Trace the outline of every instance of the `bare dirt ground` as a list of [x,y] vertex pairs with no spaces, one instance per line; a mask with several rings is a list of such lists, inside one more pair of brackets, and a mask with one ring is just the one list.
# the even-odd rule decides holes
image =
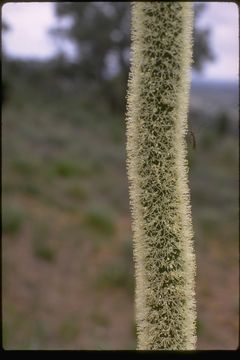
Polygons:
[[217,239],[208,243],[208,248],[203,252],[199,251],[197,258],[198,267],[197,276],[197,304],[199,324],[199,332],[197,346],[197,350],[232,350],[237,348],[239,344],[239,268],[238,264],[239,258],[237,246],[236,249],[229,247],[223,248]]
[[[119,219],[118,228],[115,238],[96,249],[89,236],[89,241],[81,234],[79,241],[67,237],[61,238],[64,233],[64,229],[75,226],[81,219],[59,213],[49,214],[49,209],[39,204],[25,201],[25,207],[30,206],[36,217],[51,216],[53,223],[56,222],[58,226],[52,239],[52,245],[57,251],[56,260],[52,263],[37,259],[33,254],[31,232],[26,224],[17,238],[3,237],[3,319],[5,326],[5,347],[9,349],[27,348],[32,349],[119,349],[135,349],[136,343],[134,320],[134,303],[133,292],[128,290],[124,278],[122,284],[117,278],[110,281],[103,278],[101,283],[98,276],[108,263],[118,265],[121,260],[122,245],[131,235],[130,222],[128,218]],[[197,255],[197,297],[198,319],[198,336],[197,349],[201,350],[224,349],[235,349],[238,345],[238,253],[233,251],[232,247],[224,247],[217,239],[208,243],[207,249],[199,249]],[[128,277],[133,276],[132,269]]]

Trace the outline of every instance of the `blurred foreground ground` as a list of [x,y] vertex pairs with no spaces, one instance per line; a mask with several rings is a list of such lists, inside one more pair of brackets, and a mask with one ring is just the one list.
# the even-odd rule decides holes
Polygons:
[[[3,253],[3,323],[4,349],[136,349],[136,340],[134,314],[134,286],[131,233],[125,158],[125,123],[124,116],[113,115],[103,101],[97,97],[89,99],[83,89],[78,91],[68,90],[49,80],[48,86],[42,85],[40,79],[33,83],[15,73],[8,101],[3,109],[2,125],[3,187],[3,232],[2,247]],[[235,349],[238,344],[238,274],[238,139],[237,98],[236,87],[223,85],[204,85],[192,87],[191,104],[191,121],[197,144],[195,152],[189,144],[190,178],[197,261],[198,349]]]

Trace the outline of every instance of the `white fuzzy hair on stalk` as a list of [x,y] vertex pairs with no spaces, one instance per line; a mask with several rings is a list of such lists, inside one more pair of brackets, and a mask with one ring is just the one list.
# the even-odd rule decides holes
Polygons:
[[130,204],[132,217],[133,243],[136,282],[135,297],[138,350],[194,350],[196,345],[196,328],[195,277],[196,268],[193,247],[193,236],[188,178],[188,169],[186,143],[187,122],[190,81],[189,72],[192,60],[192,30],[193,12],[191,3],[173,2],[133,2],[132,6],[131,61],[131,69],[129,77],[127,103],[127,168],[129,183]]

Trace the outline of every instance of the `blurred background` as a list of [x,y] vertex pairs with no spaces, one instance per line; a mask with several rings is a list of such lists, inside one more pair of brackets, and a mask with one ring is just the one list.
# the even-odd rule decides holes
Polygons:
[[[127,80],[129,71],[130,19],[130,2],[108,2],[46,3],[7,3],[2,8],[2,208],[3,347],[7,349],[136,349],[136,329],[134,317],[134,282],[131,229],[126,170],[126,152],[125,115]],[[189,149],[190,179],[197,267],[198,349],[234,349],[238,346],[239,279],[238,256],[238,171],[238,9],[235,3],[194,3],[194,45],[189,124],[191,132],[187,138]]]

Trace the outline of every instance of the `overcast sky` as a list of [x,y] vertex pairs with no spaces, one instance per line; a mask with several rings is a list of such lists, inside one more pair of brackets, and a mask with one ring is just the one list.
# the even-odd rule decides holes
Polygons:
[[[58,48],[62,44],[57,45],[47,33],[48,29],[56,25],[57,21],[54,15],[54,3],[6,3],[2,8],[2,19],[11,27],[11,31],[5,33],[3,39],[3,45],[7,54],[11,56],[25,58],[38,58],[45,59],[50,58],[57,52]],[[205,66],[204,72],[201,78],[217,80],[238,80],[238,56],[239,52],[238,47],[238,11],[236,3],[216,2],[208,2],[205,10],[199,20],[199,26],[203,26],[208,25],[211,29],[211,35],[210,39],[213,51],[216,56],[216,61]],[[74,48],[69,44],[65,43],[70,54],[74,55]]]

